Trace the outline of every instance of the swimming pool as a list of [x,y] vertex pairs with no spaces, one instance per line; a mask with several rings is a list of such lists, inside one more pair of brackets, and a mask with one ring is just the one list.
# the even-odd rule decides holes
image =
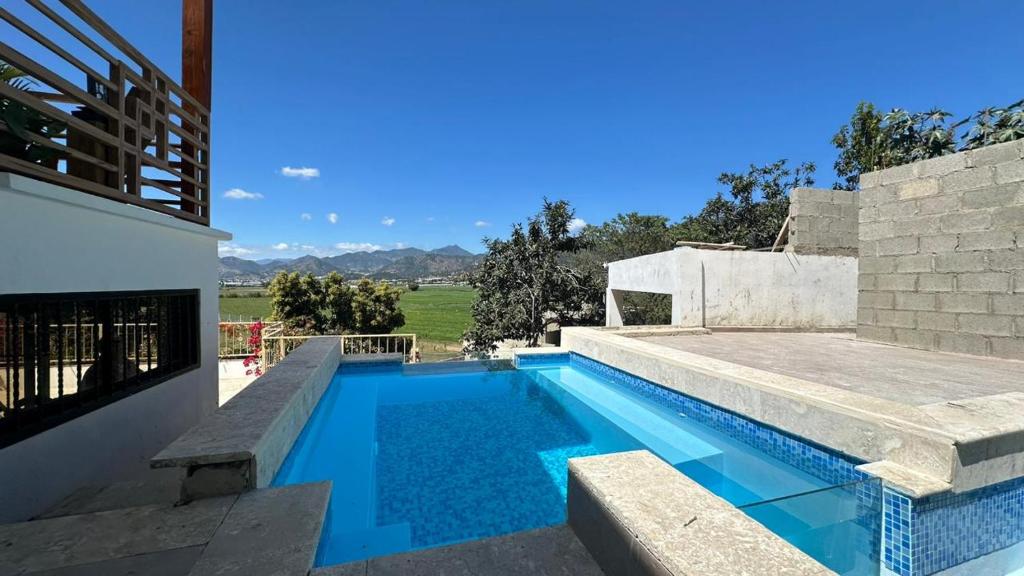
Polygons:
[[332,479],[334,488],[317,562],[326,565],[521,531],[565,522],[568,458],[640,449],[650,451],[840,574],[874,574],[878,572],[880,486],[853,470],[854,462],[645,381],[638,384],[585,357],[564,355],[514,368],[510,365],[403,365],[343,366],[335,376],[275,479],[277,485]]

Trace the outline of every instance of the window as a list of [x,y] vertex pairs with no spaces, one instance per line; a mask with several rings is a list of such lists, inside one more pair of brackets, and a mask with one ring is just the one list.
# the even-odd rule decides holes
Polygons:
[[0,448],[150,387],[199,365],[199,290],[0,295]]

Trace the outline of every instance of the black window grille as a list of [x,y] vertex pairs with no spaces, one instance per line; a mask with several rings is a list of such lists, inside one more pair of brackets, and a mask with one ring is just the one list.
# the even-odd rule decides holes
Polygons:
[[6,446],[150,387],[199,365],[199,290],[0,295],[0,447]]

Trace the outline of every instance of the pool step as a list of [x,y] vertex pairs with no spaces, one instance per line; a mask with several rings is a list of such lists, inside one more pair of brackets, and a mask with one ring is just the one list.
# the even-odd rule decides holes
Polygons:
[[625,391],[617,389],[588,375],[566,367],[540,369],[533,372],[583,402],[602,416],[641,442],[673,466],[693,460],[712,461],[722,455],[721,451],[680,426],[678,422],[644,405]]

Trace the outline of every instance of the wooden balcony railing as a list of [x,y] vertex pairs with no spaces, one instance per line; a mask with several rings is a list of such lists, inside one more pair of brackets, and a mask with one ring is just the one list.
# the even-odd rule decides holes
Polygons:
[[[15,80],[0,81],[0,170],[13,172],[121,202],[136,205],[209,226],[210,172],[209,108],[169,77],[79,0],[25,0],[24,11],[53,29],[49,33],[33,27],[6,8],[0,5],[0,62],[24,74]],[[8,44],[16,38],[33,57]],[[67,36],[75,40],[60,45],[55,39]],[[98,63],[107,70],[95,69],[89,62]],[[49,68],[39,62],[43,60],[56,63]]]

